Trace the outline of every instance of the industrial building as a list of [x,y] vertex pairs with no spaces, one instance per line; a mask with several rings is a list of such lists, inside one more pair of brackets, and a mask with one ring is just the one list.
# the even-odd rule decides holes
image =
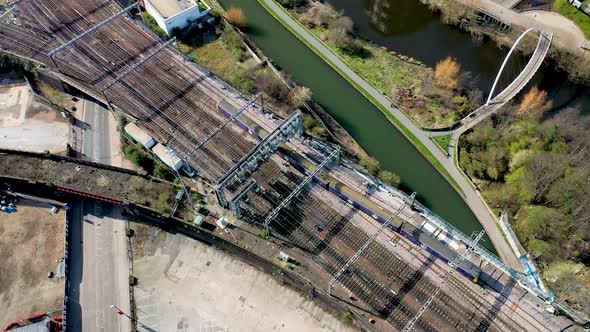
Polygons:
[[150,149],[154,146],[156,142],[155,141],[150,135],[133,123],[129,123],[124,128],[126,133],[130,135],[133,139],[144,146],[145,148]]
[[175,29],[182,30],[186,28],[189,28],[201,18],[209,13],[210,8],[207,4],[200,0],[144,0],[144,6],[146,10],[156,21],[161,28],[169,35],[171,35]]
[[158,157],[160,159],[168,166],[177,171],[183,167],[184,163],[177,155],[174,151],[167,147],[159,143],[154,146],[152,150]]

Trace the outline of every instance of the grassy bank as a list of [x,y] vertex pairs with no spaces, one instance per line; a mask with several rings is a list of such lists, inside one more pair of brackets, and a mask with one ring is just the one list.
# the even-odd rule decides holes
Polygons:
[[590,39],[590,17],[580,10],[579,10],[572,5],[566,0],[555,0],[553,7],[554,11],[570,19],[576,23],[581,29],[584,33],[587,39]]
[[443,136],[437,136],[433,137],[433,139],[442,149],[445,153],[447,153],[451,139],[451,135],[445,135]]

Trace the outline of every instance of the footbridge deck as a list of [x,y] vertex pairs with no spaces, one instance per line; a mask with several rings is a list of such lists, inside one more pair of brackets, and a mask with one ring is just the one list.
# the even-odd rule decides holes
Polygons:
[[[551,45],[553,35],[545,32],[534,29],[527,29],[517,40],[510,50],[501,67],[487,102],[479,108],[455,124],[454,129],[450,131],[452,135],[449,147],[449,154],[454,156],[454,151],[460,136],[465,132],[485,120],[518,94],[531,80],[543,62]],[[514,51],[519,42],[527,35],[534,31],[538,31],[539,35],[536,47],[530,59],[524,68],[516,78],[502,91],[494,97],[492,97],[496,86],[506,64],[510,56]],[[433,136],[448,134],[450,132],[440,132]]]

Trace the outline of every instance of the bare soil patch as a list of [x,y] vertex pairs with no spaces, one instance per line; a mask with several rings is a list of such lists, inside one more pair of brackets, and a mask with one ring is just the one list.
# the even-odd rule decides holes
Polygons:
[[8,214],[0,211],[0,267],[0,302],[2,306],[0,313],[0,328],[13,321],[28,317],[34,314],[62,309],[64,291],[64,281],[48,277],[49,270],[55,273],[57,266],[57,261],[63,258],[64,252],[64,211],[57,214],[51,213],[47,204],[22,199],[17,206],[18,212]]

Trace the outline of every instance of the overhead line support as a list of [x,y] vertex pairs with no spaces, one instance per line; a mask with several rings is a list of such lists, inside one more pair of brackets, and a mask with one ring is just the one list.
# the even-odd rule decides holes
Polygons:
[[234,114],[220,126],[217,128],[210,134],[200,143],[186,156],[189,158],[197,151],[209,141],[220,133],[220,131],[230,123],[236,119],[240,114],[253,104],[256,100],[262,96],[262,92],[259,92],[246,104],[243,106]]
[[[435,297],[439,294],[442,288],[448,279],[451,275],[451,273],[446,273],[436,289],[416,314],[405,326],[401,332],[410,332],[423,314],[433,301]],[[479,233],[471,243],[467,245],[467,249],[457,260],[449,262],[449,265],[454,269],[455,269],[476,250],[477,243],[478,243],[485,233],[483,229]]]
[[139,6],[138,3],[135,3],[125,8],[116,14],[107,19],[103,21],[97,25],[89,29],[67,42],[58,47],[47,54],[51,58],[53,58],[53,55],[61,51],[65,48],[69,46],[77,41],[83,37],[99,29],[113,20],[126,13],[133,8]]
[[123,73],[119,75],[112,81],[105,86],[102,90],[103,92],[113,85],[114,84],[132,72],[144,63],[156,55],[171,44],[175,42],[176,42],[176,37],[173,37],[165,43],[163,44],[154,51],[148,56],[144,58],[140,61],[124,71]]
[[318,174],[325,165],[333,159],[338,157],[340,153],[340,149],[338,146],[329,156],[325,158],[322,162],[313,172],[309,173],[305,179],[277,206],[267,215],[264,222],[264,226],[267,232],[269,232],[269,226],[271,221],[275,219],[278,215],[281,209],[287,206],[295,196],[299,194],[302,189]]
[[236,180],[243,181],[247,180],[247,175],[257,169],[259,160],[264,161],[268,160],[272,154],[276,151],[281,143],[287,141],[297,133],[303,134],[303,119],[301,111],[295,111],[288,117],[274,130],[257,145],[245,155],[220,178],[216,181],[215,192],[220,205],[225,208],[229,207],[224,190],[228,183]]
[[0,15],[0,21],[1,21],[7,16],[11,13],[13,12],[14,8],[15,7],[11,7],[10,9]]
[[384,222],[378,230],[378,231],[373,234],[339,270],[337,272],[331,279],[328,285],[328,295],[332,296],[332,291],[333,285],[342,274],[357,260],[368,247],[390,224],[401,212],[406,206],[412,206],[416,196],[415,191],[409,198],[408,200],[404,200],[404,202],[401,207]]

